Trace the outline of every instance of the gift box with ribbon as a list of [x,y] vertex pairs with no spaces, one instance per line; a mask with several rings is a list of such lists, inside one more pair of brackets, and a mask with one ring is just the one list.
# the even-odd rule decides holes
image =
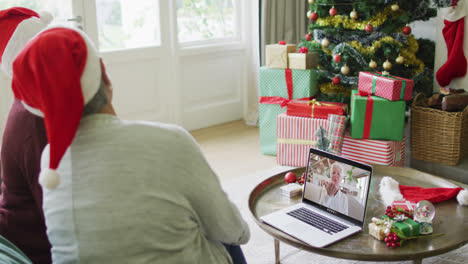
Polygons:
[[[307,156],[310,148],[315,147],[317,140],[315,133],[320,126],[328,130],[329,141],[331,142],[330,150],[342,156],[359,162],[403,167],[405,158],[405,137],[400,141],[367,140],[351,138],[349,131],[346,131],[342,139],[341,148],[333,146],[340,143],[330,131],[334,123],[331,119],[321,119],[291,116],[289,116],[283,113],[277,116],[277,161],[278,165],[301,167],[307,166]],[[336,117],[336,115],[330,115],[331,118]]]
[[288,53],[289,63],[289,68],[294,69],[310,69],[317,68],[318,62],[318,53],[316,52],[309,52],[309,50],[305,47],[300,47],[297,53]]
[[[391,219],[394,221],[393,226],[398,229],[401,230],[406,237],[411,237],[420,235],[420,224],[411,219],[408,218],[403,215],[400,215]],[[386,216],[382,216],[383,219],[388,219],[388,216],[384,215]]]
[[277,141],[276,143],[277,116],[282,113],[286,112],[286,105],[290,100],[295,99],[311,100],[317,91],[316,80],[317,82],[316,70],[310,70],[273,69],[267,67],[261,67],[259,71],[259,119],[260,145],[261,153],[267,155],[276,155]]
[[329,114],[342,115],[346,115],[348,106],[344,103],[324,102],[319,102],[314,99],[309,101],[299,100],[294,100],[290,101],[287,105],[287,115],[294,116],[306,117],[327,119]]
[[404,200],[400,201],[393,201],[392,206],[395,206],[400,208],[404,210],[409,212],[413,212],[416,205],[416,203]]
[[405,101],[391,101],[381,97],[373,96],[364,92],[353,90],[351,93],[351,137],[359,139],[373,139],[397,141],[402,141],[404,133],[405,110],[406,106]]
[[378,73],[364,72],[359,72],[359,79],[358,90],[361,91],[384,98],[388,99],[392,101],[407,100],[405,101],[411,100],[413,91],[413,82],[412,80],[390,75]]
[[296,45],[294,44],[287,44],[283,41],[281,41],[277,44],[266,45],[265,53],[266,61],[266,67],[273,68],[284,69],[289,68],[288,61],[288,53],[292,53],[296,52]]

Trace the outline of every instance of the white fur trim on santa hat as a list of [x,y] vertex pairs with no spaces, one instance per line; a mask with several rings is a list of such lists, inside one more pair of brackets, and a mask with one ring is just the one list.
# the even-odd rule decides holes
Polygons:
[[462,190],[461,190],[457,196],[457,200],[459,203],[460,204],[464,206],[468,206],[468,190],[466,189]]
[[449,6],[451,7],[441,8],[439,9],[439,13],[443,19],[450,21],[456,21],[466,16],[466,10],[464,6],[464,1],[457,1],[457,5],[455,7]]
[[385,205],[387,206],[391,205],[393,201],[404,200],[404,199],[399,189],[399,183],[395,180],[392,178],[388,176],[384,176],[381,180],[379,190],[382,199]]
[[18,25],[12,35],[5,48],[2,58],[1,69],[6,73],[8,77],[12,78],[12,67],[13,61],[29,40],[30,40],[38,33],[46,28],[48,24],[51,20],[49,16],[53,16],[50,14],[46,15],[45,19],[40,19],[36,17],[32,17],[24,20],[20,23]]
[[39,175],[39,182],[44,188],[51,189],[56,189],[60,183],[60,176],[57,171],[52,169],[47,168],[42,170],[41,171]]

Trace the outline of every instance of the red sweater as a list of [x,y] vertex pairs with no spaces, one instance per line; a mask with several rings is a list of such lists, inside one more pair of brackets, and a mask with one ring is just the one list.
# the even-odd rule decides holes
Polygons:
[[3,136],[1,148],[1,186],[2,194],[0,198],[0,234],[9,240],[25,253],[34,263],[51,263],[50,244],[47,238],[42,207],[42,189],[38,182],[38,177],[40,170],[40,160],[42,151],[47,142],[43,119],[28,112],[19,101],[15,100],[10,110]]

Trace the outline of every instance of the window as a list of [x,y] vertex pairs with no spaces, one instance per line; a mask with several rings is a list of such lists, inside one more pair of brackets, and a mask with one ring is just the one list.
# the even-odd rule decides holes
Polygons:
[[71,0],[63,1],[65,0],[4,0],[0,1],[0,10],[2,10],[13,7],[23,7],[28,8],[37,12],[43,11],[47,11],[51,13],[54,17],[54,21],[52,23],[66,24],[68,18],[72,18],[72,9]]
[[155,0],[96,0],[96,7],[99,43],[99,47],[101,51],[118,50],[160,45],[159,8],[159,1]]
[[212,40],[231,39],[236,36],[236,27],[235,4],[236,0],[177,0],[177,13],[178,35],[178,40],[182,43],[202,41]]

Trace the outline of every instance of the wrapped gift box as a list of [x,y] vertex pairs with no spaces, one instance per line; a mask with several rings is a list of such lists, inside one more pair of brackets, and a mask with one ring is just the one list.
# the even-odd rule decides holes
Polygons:
[[299,100],[291,100],[287,105],[287,115],[294,116],[306,117],[327,119],[329,114],[342,115],[346,115],[347,111],[347,104],[342,103],[326,102],[321,102],[313,100],[309,101]]
[[[416,236],[420,235],[420,224],[409,218],[401,222],[394,222],[393,226],[398,229],[402,231],[405,236],[409,237]],[[386,215],[381,218],[389,218]]]
[[400,201],[393,201],[392,206],[394,205],[406,211],[413,212],[416,205],[416,203],[404,200]]
[[369,234],[375,238],[379,240],[384,240],[386,236],[385,232],[386,227],[382,225],[378,225],[375,223],[370,223],[369,226]]
[[358,89],[367,93],[371,94],[388,99],[393,101],[406,100],[406,101],[411,100],[413,91],[413,82],[412,80],[390,75],[383,75],[379,73],[363,72],[359,72],[359,80]]
[[[329,129],[328,120],[324,119],[320,119],[290,116],[283,113],[277,116],[277,163],[281,165],[288,166],[303,167],[307,166],[307,156],[310,148],[315,146],[316,142],[314,135],[316,130],[321,126],[327,129]],[[341,156],[360,162],[367,163],[403,167],[405,158],[405,138],[401,141],[363,140],[351,138],[348,131],[344,134],[341,151]]]
[[356,161],[371,164],[378,164],[392,166],[404,167],[405,155],[405,148],[406,140],[405,135],[401,141],[368,140],[351,138],[348,130],[345,134],[341,151],[342,156]]
[[273,44],[269,45],[266,45],[266,67],[284,69],[289,68],[288,61],[288,53],[292,53],[296,52],[296,45],[294,44],[287,44],[283,45],[279,44]]
[[351,105],[351,137],[359,139],[378,139],[383,140],[402,141],[404,132],[405,111],[406,105],[405,101],[392,101],[376,96],[361,96],[358,91],[354,90],[352,92]]
[[312,69],[317,68],[318,62],[318,53],[316,52],[311,52],[307,53],[288,53],[289,63],[289,68],[294,69]]
[[276,143],[277,116],[282,113],[286,113],[286,104],[291,99],[296,99],[305,98],[308,100],[317,93],[316,80],[316,70],[302,70],[280,69],[273,69],[265,67],[261,67],[259,71],[259,98],[260,96],[259,113],[260,149],[262,154],[271,155],[276,155],[277,141]]

